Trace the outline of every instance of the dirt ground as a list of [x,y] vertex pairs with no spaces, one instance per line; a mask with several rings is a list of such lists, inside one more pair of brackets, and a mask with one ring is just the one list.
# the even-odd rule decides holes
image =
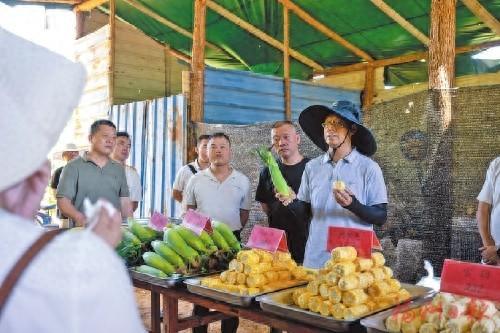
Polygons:
[[[135,293],[141,316],[145,326],[148,330],[150,327],[150,292],[140,289],[135,289]],[[258,324],[244,319],[240,319],[239,329],[238,327],[237,333],[268,333],[269,329],[267,326]],[[192,304],[187,302],[179,301],[179,316],[182,318],[187,317],[191,314],[192,308]],[[220,333],[220,322],[215,322],[217,323],[210,324],[208,331],[210,333]],[[179,332],[186,333],[191,332],[191,329],[181,331]]]

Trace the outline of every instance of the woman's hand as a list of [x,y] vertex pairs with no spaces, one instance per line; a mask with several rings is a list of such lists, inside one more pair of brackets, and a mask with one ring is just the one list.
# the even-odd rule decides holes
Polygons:
[[296,195],[292,189],[293,188],[289,187],[289,194],[287,195],[283,195],[278,192],[274,191],[276,192],[275,197],[285,206],[287,206],[296,199]]

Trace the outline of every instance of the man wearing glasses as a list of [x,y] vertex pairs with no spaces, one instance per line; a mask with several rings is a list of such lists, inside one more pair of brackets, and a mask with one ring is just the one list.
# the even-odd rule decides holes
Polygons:
[[[387,218],[387,193],[381,169],[378,164],[369,157],[376,152],[376,142],[370,131],[360,123],[359,108],[350,101],[339,101],[328,107],[321,105],[314,105],[305,109],[299,116],[299,123],[306,135],[326,153],[310,161],[306,166],[302,179],[297,199],[309,203],[312,214],[312,218],[304,258],[304,267],[319,268],[331,257],[327,249],[328,227],[333,226],[372,230],[373,225],[383,225]],[[287,206],[296,198],[293,192],[289,197],[277,197]]]

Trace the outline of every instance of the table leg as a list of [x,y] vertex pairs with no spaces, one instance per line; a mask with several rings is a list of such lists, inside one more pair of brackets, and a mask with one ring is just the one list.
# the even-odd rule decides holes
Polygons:
[[157,292],[151,291],[151,332],[155,333],[159,333],[161,332],[160,305],[160,294]]
[[178,298],[170,297],[163,293],[163,315],[164,333],[171,333],[178,332],[178,325],[179,321],[178,314]]

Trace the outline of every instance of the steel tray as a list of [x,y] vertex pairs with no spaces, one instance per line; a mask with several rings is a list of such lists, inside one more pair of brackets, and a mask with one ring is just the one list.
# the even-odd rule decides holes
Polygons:
[[[301,322],[312,323],[319,327],[337,332],[344,332],[349,331],[351,327],[355,325],[359,322],[360,318],[353,320],[337,320],[332,317],[328,317],[309,311],[300,308],[292,304],[292,294],[294,290],[299,288],[293,288],[285,290],[271,293],[258,297],[257,300],[260,304],[261,308],[265,311]],[[401,283],[401,286],[410,292],[412,300],[414,299],[428,295],[435,292],[432,289],[425,287]],[[382,310],[378,310],[365,315],[365,317],[380,311]]]
[[222,271],[214,271],[207,273],[202,273],[190,275],[172,274],[174,275],[164,278],[160,278],[137,271],[133,267],[128,269],[131,277],[136,279],[142,281],[166,287],[172,287],[176,286],[181,285],[183,281],[190,278],[199,277],[220,273]]
[[[257,294],[249,296],[240,295],[240,294],[226,292],[219,290],[206,287],[201,285],[201,277],[197,278],[192,278],[184,280],[184,282],[187,286],[188,290],[193,293],[231,304],[245,307],[250,306],[256,297],[266,294],[266,293]],[[297,286],[307,284],[307,281],[297,281]],[[282,289],[292,288],[295,286],[288,286]]]
[[[386,329],[385,321],[390,315],[394,313],[394,309],[389,309],[373,315],[363,318],[360,322],[362,326],[366,327],[368,333],[386,333],[390,332]],[[430,294],[420,298],[416,299],[408,303],[405,303],[404,308],[400,311],[407,311],[419,307],[423,305],[431,302],[435,294]]]

